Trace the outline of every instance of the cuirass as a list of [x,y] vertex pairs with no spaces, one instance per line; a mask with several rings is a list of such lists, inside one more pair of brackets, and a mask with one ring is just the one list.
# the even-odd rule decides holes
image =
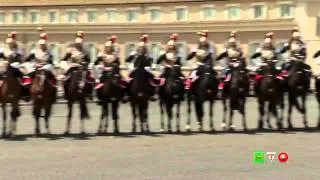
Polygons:
[[107,54],[103,53],[101,57],[102,57],[103,61],[103,62],[108,64],[114,62],[116,58],[115,59],[115,55],[111,54]]
[[227,51],[228,57],[232,58],[236,58],[239,57],[240,53],[240,52],[232,48],[228,48]]
[[48,61],[50,56],[48,52],[47,51],[43,51],[39,49],[37,51],[36,49],[35,56],[36,60],[41,63],[44,63]]
[[175,62],[177,59],[177,57],[175,53],[169,52],[170,53],[166,53],[166,58],[168,61]]
[[261,52],[261,57],[265,59],[270,60],[274,57],[274,53],[273,50],[267,49],[262,49]]
[[202,59],[208,55],[208,51],[202,49],[198,49],[196,52],[196,56],[201,59]]
[[82,62],[84,60],[85,54],[85,53],[75,49],[71,51],[71,58],[73,62]]
[[290,47],[291,51],[295,53],[299,53],[301,51],[302,47],[302,45],[300,43],[296,42],[292,42],[290,45]]
[[5,49],[3,53],[5,58],[10,59],[11,56],[12,58],[12,54],[13,56],[16,52],[13,51],[9,49]]

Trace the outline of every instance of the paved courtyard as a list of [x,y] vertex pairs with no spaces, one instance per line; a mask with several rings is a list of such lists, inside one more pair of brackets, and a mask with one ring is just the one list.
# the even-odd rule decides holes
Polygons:
[[[110,135],[106,136],[96,136],[100,113],[100,107],[93,103],[89,105],[92,118],[86,122],[86,128],[89,135],[85,137],[76,135],[80,129],[78,111],[75,111],[72,127],[72,135],[65,137],[61,135],[65,131],[66,119],[66,104],[58,104],[54,106],[54,112],[51,122],[52,135],[38,138],[33,137],[34,127],[34,121],[31,116],[31,106],[22,106],[22,115],[18,124],[18,137],[11,140],[0,139],[0,179],[17,180],[23,179],[32,180],[60,179],[93,180],[107,179],[114,180],[144,180],[148,179],[157,180],[218,180],[229,179],[233,180],[268,179],[276,180],[293,179],[319,179],[320,161],[320,154],[319,132],[317,128],[302,129],[302,117],[295,112],[293,116],[294,130],[281,132],[271,131],[258,132],[251,129],[247,134],[240,131],[231,133],[219,132],[222,116],[221,112],[222,108],[221,102],[217,101],[215,108],[215,126],[218,132],[214,134],[208,132],[202,133],[184,133],[176,134],[158,133],[160,126],[160,116],[158,103],[152,103],[150,109],[150,122],[153,133],[146,135],[133,135],[129,132],[131,128],[131,113],[129,105],[121,105],[120,112],[120,129],[123,133],[117,136]],[[289,161],[284,164],[278,162],[259,164],[253,164],[253,151],[259,151],[289,152]],[[249,128],[255,128],[257,124],[257,105],[254,98],[249,98],[247,105],[247,121]],[[314,97],[310,96],[308,103],[308,114],[309,124],[312,128],[317,125],[318,107]],[[181,108],[182,116],[181,128],[185,126],[186,118],[186,105]],[[235,121],[236,129],[242,130],[241,118],[236,114]],[[192,122],[194,131],[196,123],[193,115]],[[205,124],[208,125],[208,117]]]

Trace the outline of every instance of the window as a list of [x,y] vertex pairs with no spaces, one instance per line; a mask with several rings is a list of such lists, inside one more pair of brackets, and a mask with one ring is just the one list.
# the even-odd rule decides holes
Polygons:
[[23,19],[23,13],[20,11],[14,11],[16,12],[12,12],[12,20],[14,24],[21,23],[22,23]]
[[253,8],[253,17],[256,18],[263,18],[265,15],[265,10],[264,5],[254,5]]
[[126,51],[126,56],[127,58],[130,54],[131,53],[137,49],[137,43],[130,43],[126,44],[125,53]]
[[72,23],[77,23],[78,21],[78,15],[79,15],[77,11],[75,10],[71,10],[67,12],[67,22]]
[[283,17],[293,17],[294,11],[294,6],[291,4],[280,4],[280,16]]
[[161,48],[161,44],[159,43],[151,43],[150,47],[150,51],[153,59],[153,63],[156,64],[156,62],[159,56],[160,56]]
[[210,20],[214,19],[216,12],[214,8],[212,7],[203,7],[201,11],[201,19],[204,20]]
[[3,24],[5,21],[5,16],[4,12],[0,12],[0,24]]
[[[261,47],[261,44],[259,43],[251,43],[249,46],[249,53],[248,55],[249,57],[253,55],[254,53],[255,55],[256,50]],[[248,64],[251,66],[256,66],[258,62],[259,64],[261,61],[261,59],[259,58],[251,59],[250,57],[249,60]]]
[[317,16],[316,30],[317,37],[318,36],[320,36],[320,16]]
[[40,19],[40,13],[37,11],[30,11],[29,14],[29,22],[32,23],[39,23]]
[[57,43],[55,44],[50,44],[49,48],[51,53],[52,53],[53,58],[53,62],[55,65],[59,63],[59,56],[60,50],[57,44]]
[[185,42],[179,42],[175,45],[177,45],[179,56],[180,54],[181,60],[182,62],[180,63],[183,63],[187,55],[187,43]]
[[117,22],[118,16],[117,11],[115,10],[107,10],[107,14],[106,12],[107,16],[107,21],[112,23]]
[[93,10],[91,10],[87,12],[87,22],[92,23],[97,21],[97,17],[98,17],[97,11]]
[[161,16],[162,12],[160,9],[151,9],[150,12],[150,18],[149,16],[150,20],[150,21],[155,22],[159,22],[161,20]]
[[176,20],[179,21],[186,21],[188,19],[187,14],[187,8],[176,8]]
[[240,18],[240,12],[241,10],[239,6],[229,6],[228,9],[228,19],[233,20],[241,19]]
[[49,11],[48,14],[48,22],[51,23],[57,23],[58,21],[58,12],[56,11]]
[[140,16],[140,12],[137,10],[128,10],[127,13],[127,21],[130,22],[137,22],[138,21],[140,17],[138,16]]

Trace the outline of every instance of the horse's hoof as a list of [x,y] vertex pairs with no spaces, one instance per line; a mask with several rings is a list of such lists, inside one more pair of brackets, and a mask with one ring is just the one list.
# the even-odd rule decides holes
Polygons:
[[69,131],[65,131],[64,134],[65,136],[69,135]]
[[320,123],[318,123],[317,127],[320,128]]
[[85,133],[87,132],[83,131],[79,134],[83,136],[87,134]]
[[287,125],[289,126],[286,128],[290,129],[293,129],[293,127],[291,123]]
[[234,131],[235,127],[235,125],[229,125],[229,131]]
[[307,123],[305,124],[304,125],[305,128],[309,128],[308,124]]
[[177,127],[176,132],[179,133],[181,132],[179,127],[178,129]]
[[168,133],[171,133],[173,131],[170,129],[168,129]]
[[214,128],[210,128],[210,132],[215,132],[215,129]]
[[162,128],[161,127],[160,132],[164,132],[164,129]]
[[247,132],[245,131],[247,131],[249,130],[245,127],[244,126],[243,131]]
[[114,134],[119,134],[119,130],[114,130]]
[[279,131],[280,130],[284,128],[283,127],[282,123],[277,123],[277,127]]
[[186,125],[186,129],[188,133],[189,132],[191,131],[191,126],[190,125]]
[[274,129],[273,128],[271,124],[268,124],[268,128],[270,129]]

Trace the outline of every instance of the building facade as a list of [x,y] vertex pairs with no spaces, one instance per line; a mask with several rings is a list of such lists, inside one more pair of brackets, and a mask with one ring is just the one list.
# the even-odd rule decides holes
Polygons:
[[159,54],[171,33],[179,33],[178,43],[181,54],[184,58],[191,48],[195,46],[198,40],[197,32],[205,29],[209,31],[209,38],[217,53],[221,52],[228,37],[229,32],[235,29],[238,33],[238,38],[246,56],[252,54],[261,43],[266,32],[274,31],[276,42],[279,47],[289,39],[292,28],[299,27],[305,40],[308,44],[308,62],[312,67],[316,66],[311,56],[320,48],[319,44],[320,26],[318,7],[320,8],[320,0],[293,0],[289,1],[273,0],[227,0],[133,0],[129,1],[121,0],[57,0],[53,1],[45,0],[7,0],[0,3],[0,42],[3,47],[7,33],[11,31],[17,31],[19,43],[27,53],[36,46],[38,36],[37,27],[42,26],[49,36],[50,47],[55,57],[55,63],[59,64],[59,60],[66,52],[67,47],[74,39],[76,31],[81,30],[85,32],[86,47],[89,51],[93,62],[96,58],[97,52],[102,46],[109,35],[117,35],[122,62],[137,45],[138,37],[145,33],[150,35],[149,48],[156,60]]

